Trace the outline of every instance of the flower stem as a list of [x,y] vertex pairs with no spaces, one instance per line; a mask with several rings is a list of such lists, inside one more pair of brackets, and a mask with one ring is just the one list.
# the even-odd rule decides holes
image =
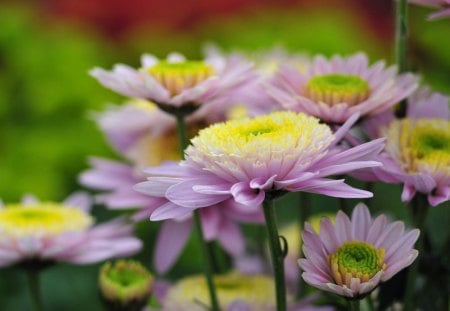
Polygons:
[[194,212],[194,218],[196,229],[198,233],[201,248],[203,256],[205,263],[204,270],[204,274],[206,279],[207,285],[209,291],[211,306],[211,311],[219,311],[219,304],[217,296],[216,290],[213,279],[212,264],[212,259],[208,250],[207,242],[206,241],[202,230],[200,214],[198,208]]
[[[407,71],[407,61],[408,39],[408,5],[407,0],[396,0],[395,19],[395,59],[398,66],[399,73]],[[406,116],[406,108],[407,104],[406,99],[400,102],[397,112],[397,116],[402,117]]]
[[188,139],[187,134],[186,125],[183,114],[178,114],[176,115],[177,127],[177,133],[179,144],[179,148],[181,159],[184,159],[184,150],[187,148],[188,144]]
[[359,311],[360,309],[360,300],[358,299],[351,299],[353,300],[348,300],[349,304],[349,310],[352,311]]
[[27,276],[29,289],[32,302],[33,308],[34,311],[44,311],[43,306],[40,294],[39,273],[39,271],[34,269],[28,269],[26,270]]
[[277,311],[286,311],[286,293],[284,271],[284,257],[282,252],[281,247],[275,216],[274,208],[273,199],[266,197],[263,203],[263,207],[270,249],[271,257],[275,280],[276,299],[277,305]]
[[[429,208],[426,195],[422,194],[417,194],[412,202],[412,212],[416,228],[420,230],[420,235],[417,244],[417,249],[419,252],[419,256],[423,250],[424,230],[427,213]],[[414,290],[418,273],[419,264],[419,260],[416,260],[410,267],[408,272],[405,292],[404,299],[404,311],[413,310],[415,305],[414,302]]]
[[[213,263],[212,252],[208,245],[203,233],[202,229],[200,213],[198,209],[196,209],[193,214],[196,230],[198,234],[201,249],[202,253],[205,263],[204,270],[204,274],[209,292],[212,311],[219,311],[219,304],[217,296],[216,290],[213,279]],[[177,126],[178,137],[180,149],[180,153],[182,160],[184,157],[184,151],[188,145],[188,141],[185,121],[183,114],[176,114]]]

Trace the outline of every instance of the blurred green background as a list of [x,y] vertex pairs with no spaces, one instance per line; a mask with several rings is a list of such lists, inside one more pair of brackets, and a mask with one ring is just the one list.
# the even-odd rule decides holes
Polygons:
[[[143,8],[136,8],[133,1],[94,1],[89,5],[84,2],[47,0],[25,5],[4,2],[0,6],[0,196],[4,202],[16,202],[24,193],[32,193],[45,200],[60,200],[81,187],[77,183],[77,174],[87,167],[87,155],[118,157],[107,144],[91,117],[93,112],[102,110],[108,102],[120,103],[121,97],[103,88],[86,73],[94,66],[110,67],[118,62],[137,66],[140,54],[147,52],[162,57],[174,50],[199,59],[204,42],[212,42],[228,51],[235,49],[250,51],[282,46],[290,51],[322,54],[368,52],[373,62],[382,57],[392,63],[392,1],[384,1],[374,4],[369,1],[318,1],[313,4],[301,1],[251,1],[246,4],[238,1],[219,1],[215,4],[209,4],[205,1],[183,1],[184,6],[172,8],[173,1],[151,1]],[[443,44],[450,32],[450,19],[431,23],[424,20],[429,10],[411,7],[411,62],[413,70],[422,72],[423,80],[442,92],[450,93],[450,44]],[[43,276],[43,293],[46,310],[102,310],[96,289],[97,265],[86,267],[60,265],[45,272]],[[31,309],[24,276],[14,269],[1,269],[0,274],[0,310],[11,311]],[[372,202],[375,210],[389,202],[393,216],[408,217],[399,198],[400,188],[395,186],[376,185],[377,195]],[[432,241],[440,249],[445,248],[449,208],[432,209],[429,221],[433,228]],[[150,265],[150,247],[159,224],[141,223],[137,231],[149,247],[138,256],[146,265]],[[187,251],[174,269],[173,276],[199,271],[197,259]],[[312,211],[337,210],[336,201],[314,197]],[[115,215],[99,206],[94,210],[98,219],[106,219]],[[196,243],[190,243],[188,249],[195,254]],[[286,204],[296,204],[294,199]]]

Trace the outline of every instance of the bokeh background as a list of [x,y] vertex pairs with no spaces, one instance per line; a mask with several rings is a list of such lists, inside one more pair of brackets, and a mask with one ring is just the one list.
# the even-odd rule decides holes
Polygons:
[[[364,50],[373,61],[382,58],[393,61],[393,0],[187,0],[35,0],[31,1],[3,1],[0,5],[0,196],[4,202],[15,202],[25,193],[32,193],[45,200],[60,200],[81,187],[77,183],[77,174],[87,167],[88,155],[117,158],[92,120],[92,114],[105,108],[107,103],[119,103],[123,98],[103,88],[86,73],[94,66],[110,68],[116,61],[137,66],[140,54],[147,52],[162,57],[172,51],[178,51],[192,58],[199,58],[206,43],[213,43],[225,50],[255,51],[279,46],[293,52],[330,55],[336,53],[347,54]],[[427,9],[411,7],[411,31],[410,62],[413,70],[421,72],[424,81],[440,91],[450,93],[450,20],[426,22]],[[96,287],[98,265],[79,267],[61,265],[43,273],[43,297],[48,310],[102,310]],[[1,269],[0,274],[0,310],[30,310],[24,275],[13,269]],[[394,214],[406,216],[404,208],[400,203],[398,187],[375,185],[384,194],[374,199],[374,208],[389,199]],[[445,239],[439,226],[448,225],[448,205],[445,209],[433,210],[429,222],[438,228],[433,239],[444,248]],[[156,226],[142,223],[138,227],[138,232],[149,247],[138,257],[150,266],[150,249]],[[185,254],[174,269],[173,276],[198,271],[196,256]],[[315,198],[314,205],[323,210],[337,209],[334,201]],[[97,219],[109,218],[115,215],[99,206],[94,209]],[[195,242],[187,247],[195,254]]]

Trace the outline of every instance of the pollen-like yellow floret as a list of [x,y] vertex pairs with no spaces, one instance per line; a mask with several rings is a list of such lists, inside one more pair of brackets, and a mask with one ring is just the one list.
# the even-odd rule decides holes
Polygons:
[[171,96],[175,96],[184,90],[195,86],[206,79],[215,75],[214,67],[201,61],[195,61],[173,62],[161,61],[150,67],[144,69],[149,73],[168,90]]
[[4,235],[18,238],[31,236],[38,237],[45,237],[54,236],[68,232],[82,232],[89,228],[93,222],[93,218],[88,214],[77,208],[65,206],[55,203],[41,203],[37,205],[19,205],[21,204],[8,205],[0,210],[0,235]]
[[[324,124],[320,124],[317,118],[301,113],[282,111],[256,117],[252,119],[247,118],[218,123],[200,131],[198,135],[190,141],[194,148],[188,150],[189,157],[195,161],[201,162],[208,169],[213,169],[217,166],[233,171],[241,171],[243,167],[264,168],[276,166],[282,166],[288,163],[295,163],[291,165],[307,165],[324,154],[334,138],[330,128]],[[209,160],[210,167],[204,162],[205,157]]]

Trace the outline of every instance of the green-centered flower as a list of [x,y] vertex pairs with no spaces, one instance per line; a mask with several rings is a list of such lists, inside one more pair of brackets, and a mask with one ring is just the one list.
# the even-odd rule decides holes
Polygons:
[[144,306],[150,296],[153,283],[153,278],[149,271],[142,265],[139,262],[131,260],[119,260],[114,263],[108,262],[101,267],[99,278],[99,285],[102,295],[106,301],[111,307],[115,306],[124,310],[131,310],[135,308]]

